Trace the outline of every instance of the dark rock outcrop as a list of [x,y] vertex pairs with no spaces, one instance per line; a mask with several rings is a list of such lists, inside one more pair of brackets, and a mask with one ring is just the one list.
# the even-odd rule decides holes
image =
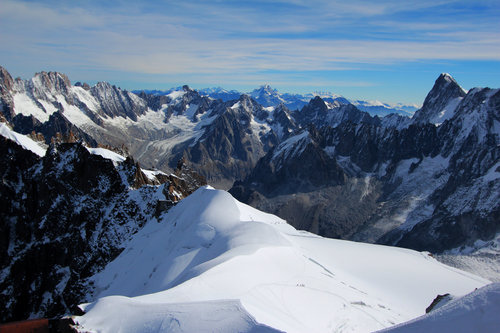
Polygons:
[[[176,195],[174,204],[202,184],[202,180],[182,167],[178,175],[190,175],[182,179],[173,175],[158,176],[153,180],[142,172],[138,163],[130,159],[120,163],[92,154],[80,143],[52,144],[43,158],[23,149],[15,143],[0,136],[0,171],[2,179],[0,186],[0,303],[2,309],[0,321],[22,320],[31,316],[52,317],[72,311],[73,307],[85,300],[85,294],[93,287],[85,284],[85,278],[95,273],[121,252],[124,242],[148,221],[155,219],[154,215],[161,193]],[[162,186],[143,186],[162,183]]]

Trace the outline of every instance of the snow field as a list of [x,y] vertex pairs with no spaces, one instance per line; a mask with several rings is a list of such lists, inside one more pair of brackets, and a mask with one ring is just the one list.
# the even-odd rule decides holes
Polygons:
[[[238,202],[226,192],[203,187],[171,209],[161,222],[150,221],[127,245],[121,255],[92,278],[97,288],[93,298],[98,301],[83,306],[87,313],[77,319],[82,329],[109,332],[119,329],[123,332],[209,331],[228,332],[263,329],[258,323],[286,332],[373,331],[412,319],[423,314],[426,308],[438,294],[448,293],[460,296],[488,283],[489,281],[441,264],[426,254],[404,249],[328,239],[295,229],[276,216],[264,213]],[[211,320],[211,311],[221,314],[234,325]],[[204,318],[199,312],[210,314]],[[177,325],[173,330],[170,323]]]
[[452,300],[444,305],[426,315],[420,317],[411,321],[383,331],[384,332],[396,332],[400,333],[407,332],[426,332],[430,333],[453,332],[498,332],[500,321],[498,314],[500,313],[500,283],[494,283],[481,288],[461,298]]

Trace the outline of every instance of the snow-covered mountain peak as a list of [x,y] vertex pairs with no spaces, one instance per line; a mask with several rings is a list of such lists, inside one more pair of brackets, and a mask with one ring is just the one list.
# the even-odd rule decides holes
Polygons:
[[236,103],[231,106],[231,109],[235,110],[238,109],[247,113],[250,115],[257,115],[263,110],[262,106],[257,103],[252,97],[246,94],[242,94],[239,98]]
[[436,80],[433,87],[426,97],[423,104],[422,108],[416,111],[412,119],[413,123],[424,123],[429,122],[435,124],[441,124],[446,120],[452,118],[458,105],[467,93],[449,74],[443,73]]
[[280,103],[286,102],[281,95],[277,90],[272,88],[271,86],[266,84],[256,89],[248,94],[264,107],[275,106]]
[[317,109],[321,109],[328,108],[328,106],[323,99],[319,96],[316,96],[310,100],[309,104],[312,108]]
[[220,87],[214,87],[212,88],[206,88],[198,90],[199,94],[203,96],[208,96],[214,99],[220,99],[224,102],[237,99],[243,94],[235,90],[231,90],[229,91]]
[[454,80],[456,83],[455,79],[448,73],[444,72],[440,74],[439,78],[443,78],[445,80],[449,82],[453,82]]
[[173,101],[174,101],[181,98],[185,95],[187,91],[182,89],[183,90],[175,90],[166,95],[168,97]]
[[437,89],[444,89],[445,86],[452,85],[453,89],[457,89],[457,87],[466,95],[467,91],[461,87],[458,83],[450,74],[446,73],[441,73],[435,83],[435,87],[437,87]]
[[[372,115],[384,116],[391,113],[398,113],[410,116],[420,107],[412,104],[406,104],[400,103],[396,104],[392,104],[375,101],[375,103],[369,101],[353,100],[349,100],[335,93],[324,91],[318,91],[311,93],[302,94],[286,93],[282,93],[268,85],[263,85],[248,93],[248,94],[265,107],[276,106],[281,103],[285,104],[290,110],[301,110],[304,106],[308,104],[310,100],[317,96],[321,97],[324,101],[329,103],[346,104],[351,103],[355,105],[362,111],[368,112]],[[228,91],[219,87],[220,88],[208,88],[199,90],[200,94],[209,96],[216,99],[221,99],[225,101],[237,99],[242,94],[234,90]]]
[[200,94],[207,94],[207,95],[215,93],[225,93],[229,92],[225,89],[219,86],[217,87],[206,88],[198,90]]
[[278,145],[275,149],[273,155],[272,162],[278,159],[285,160],[293,158],[295,156],[300,155],[311,141],[310,133],[306,130],[301,133],[291,137],[287,139]]
[[253,97],[258,97],[264,95],[273,95],[277,96],[279,95],[277,90],[272,88],[269,84],[266,84],[262,85],[258,88],[253,90],[250,94]]
[[62,93],[66,94],[71,87],[71,83],[68,77],[64,74],[57,72],[49,72],[41,71],[43,72],[36,73],[32,79],[35,89],[41,89],[46,90],[52,94],[57,93]]

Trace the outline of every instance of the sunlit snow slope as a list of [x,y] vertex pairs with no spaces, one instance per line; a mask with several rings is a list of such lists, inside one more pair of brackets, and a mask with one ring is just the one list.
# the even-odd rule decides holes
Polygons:
[[500,283],[494,283],[481,288],[461,298],[453,300],[439,308],[423,316],[411,321],[389,329],[383,332],[400,333],[414,333],[423,332],[430,333],[453,332],[499,332],[500,294]]
[[169,211],[160,223],[152,222],[139,231],[118,258],[92,278],[96,287],[95,302],[83,306],[87,314],[77,318],[81,329],[105,332],[191,332],[198,331],[231,332],[270,331],[274,329],[288,332],[373,331],[412,319],[423,314],[436,295],[447,293],[460,296],[488,283],[488,281],[439,263],[427,254],[405,249],[322,238],[307,232],[296,230],[278,217],[263,213],[239,202],[226,192],[204,186]]

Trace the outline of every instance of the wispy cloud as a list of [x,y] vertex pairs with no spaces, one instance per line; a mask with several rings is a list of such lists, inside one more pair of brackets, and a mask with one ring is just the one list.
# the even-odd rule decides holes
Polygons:
[[123,1],[117,3],[87,2],[49,2],[3,0],[0,9],[0,44],[0,63],[15,63],[16,59],[24,61],[25,68],[42,64],[52,68],[61,65],[74,70],[101,70],[140,74],[184,75],[223,78],[234,82],[272,74],[277,81],[293,72],[344,71],[366,70],[366,65],[384,65],[417,61],[447,60],[500,61],[500,6],[492,1],[476,1],[474,7],[466,1],[416,1],[411,3],[389,0],[375,2],[354,0],[348,2],[344,1],[311,0],[236,2],[232,1],[151,1],[147,2]]

